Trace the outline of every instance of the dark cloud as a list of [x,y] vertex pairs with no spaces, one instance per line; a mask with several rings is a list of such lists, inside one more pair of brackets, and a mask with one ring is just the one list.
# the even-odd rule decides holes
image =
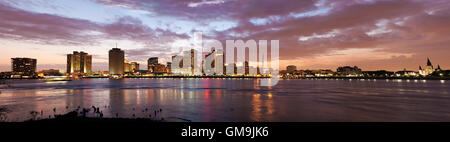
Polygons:
[[[193,7],[189,4],[205,2],[204,0],[165,0],[163,1],[157,0],[95,0],[96,2],[110,6],[123,6],[134,9],[144,10],[160,16],[171,16],[191,20],[193,19],[205,21],[222,19],[237,20],[253,18],[263,18],[269,16],[281,16],[293,13],[304,12],[316,8],[316,0],[221,0],[214,0],[217,1],[222,1],[215,4],[204,4]],[[208,2],[215,1],[212,0]]]
[[[331,58],[342,54],[338,51],[351,51],[351,49],[377,49],[375,53],[363,53],[368,55],[368,59],[359,59],[352,62],[352,56],[344,54],[340,57],[349,59],[342,62],[333,61],[336,65],[349,64],[355,64],[371,68],[382,63],[388,63],[383,66],[389,69],[403,62],[408,69],[418,65],[415,61],[419,61],[428,56],[432,56],[446,66],[450,66],[449,62],[442,62],[449,59],[444,53],[450,53],[450,4],[448,0],[342,0],[338,1],[314,0],[226,0],[222,2],[202,4],[203,0],[163,0],[93,0],[106,6],[118,6],[131,9],[149,11],[148,16],[168,16],[196,22],[200,24],[206,24],[212,21],[227,20],[239,23],[236,27],[223,31],[215,31],[206,38],[213,38],[223,41],[229,39],[262,39],[269,40],[276,39],[280,40],[282,65],[291,60],[302,60],[318,58]],[[110,24],[98,24],[87,21],[67,18],[51,15],[31,13],[0,5],[0,38],[36,41],[47,43],[86,44],[94,44],[99,39],[125,39],[143,43],[144,47],[137,47],[126,52],[135,59],[144,60],[148,55],[163,56],[170,56],[168,44],[177,39],[189,39],[187,35],[174,33],[170,30],[154,29],[147,27],[138,19],[131,17],[123,17]],[[295,17],[291,14],[306,13],[323,9],[327,11],[320,14],[312,14],[301,17]],[[256,25],[249,21],[254,18],[266,20],[266,24]],[[82,35],[86,31],[97,31],[104,34],[98,35]],[[311,60],[310,64],[305,64],[306,67],[317,67],[318,61]],[[382,58],[378,54],[391,53]],[[299,40],[300,37],[310,37],[305,40]],[[377,59],[369,59],[372,56],[377,56]],[[406,64],[405,60],[411,60],[411,63]],[[333,63],[326,63],[322,67]],[[193,2],[199,5],[192,6]]]
[[9,39],[22,40],[40,43],[43,44],[56,44],[69,45],[73,44],[77,45],[96,44],[101,39],[115,39],[124,40],[126,39],[141,42],[149,42],[154,41],[163,42],[167,42],[177,38],[187,38],[187,35],[177,34],[172,32],[159,29],[152,29],[145,25],[138,19],[131,17],[122,17],[110,24],[101,24],[95,23],[85,20],[74,19],[46,14],[40,14],[24,11],[0,4],[0,31],[0,37]]
[[[294,60],[300,57],[305,58],[309,57],[313,58],[317,56],[331,54],[336,51],[354,48],[359,49],[369,48],[370,49],[378,49],[384,51],[383,53],[413,54],[417,56],[411,56],[411,61],[418,60],[422,60],[428,56],[436,56],[436,58],[444,58],[443,52],[449,52],[450,34],[449,26],[450,18],[450,8],[441,6],[442,1],[375,1],[367,3],[361,3],[357,2],[328,4],[334,6],[328,14],[301,18],[286,17],[275,23],[261,26],[257,26],[247,23],[238,27],[229,30],[228,32],[246,33],[250,35],[246,39],[280,39],[280,55],[282,60]],[[331,35],[320,38],[311,38],[310,40],[300,41],[298,37],[317,35],[327,35],[334,31],[339,31]],[[366,66],[370,69],[374,67],[369,63],[376,63],[369,58],[359,61],[362,62],[367,62]],[[388,65],[381,66],[391,70],[394,62],[390,62],[383,59],[382,61]],[[377,30],[388,30],[371,36],[366,33],[379,29]],[[404,67],[415,67],[417,63],[402,62]],[[384,25],[376,25],[384,20],[386,21]],[[223,35],[224,38],[232,39],[234,37]],[[320,64],[319,60],[310,64]],[[395,60],[398,58],[389,58],[389,60]],[[352,59],[351,55],[345,58]],[[345,62],[351,65],[353,62]],[[445,5],[449,5],[448,0]]]
[[90,31],[99,29],[98,25],[93,24],[88,21],[71,19],[52,15],[44,14],[39,14],[27,12],[6,6],[0,4],[0,37],[6,39],[24,40],[28,41],[37,42],[43,44],[89,44],[95,42],[91,37],[79,35],[82,31]]

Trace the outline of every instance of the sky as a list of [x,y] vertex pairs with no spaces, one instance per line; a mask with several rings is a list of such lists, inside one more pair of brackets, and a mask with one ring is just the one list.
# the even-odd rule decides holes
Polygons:
[[225,40],[280,40],[280,68],[284,69],[286,65],[295,65],[299,69],[335,69],[340,66],[357,66],[365,70],[387,70],[396,71],[405,69],[417,71],[419,65],[425,66],[428,56],[436,67],[438,63],[444,69],[450,68],[450,0],[75,0],[1,0],[0,5],[0,71],[10,71],[12,57],[29,57],[38,59],[38,70],[49,69],[66,69],[66,55],[76,51],[83,51],[93,55],[93,71],[108,70],[108,50],[117,46],[125,51],[127,60],[139,62],[145,68],[147,58],[159,56],[161,64],[170,61],[170,56],[179,54],[182,49],[190,46],[195,32],[202,32],[205,39],[215,39],[225,43]]

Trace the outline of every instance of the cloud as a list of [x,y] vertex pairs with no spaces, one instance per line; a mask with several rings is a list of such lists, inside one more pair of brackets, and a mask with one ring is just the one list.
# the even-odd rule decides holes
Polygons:
[[[146,11],[145,16],[150,17],[168,17],[195,23],[201,26],[208,25],[213,21],[233,22],[232,26],[218,30],[209,29],[207,37],[224,41],[230,39],[280,40],[282,66],[292,63],[301,63],[306,67],[322,67],[333,68],[341,64],[377,64],[381,62],[386,62],[385,67],[392,70],[394,65],[398,65],[395,60],[411,60],[411,63],[403,62],[407,68],[413,68],[424,58],[431,56],[440,61],[449,60],[445,53],[450,53],[450,10],[448,0],[436,0],[432,1],[420,0],[352,0],[331,1],[323,0],[180,0],[92,0],[107,7],[120,7],[124,9]],[[140,18],[128,16],[118,18],[111,23],[100,24],[82,20],[60,17],[55,15],[39,14],[16,9],[0,4],[0,38],[31,41],[43,44],[95,44],[99,41],[105,39],[130,41],[137,46],[126,51],[130,58],[145,61],[148,56],[169,56],[174,53],[174,48],[190,38],[191,32],[175,33],[178,29],[151,28],[142,22]],[[340,63],[317,66],[305,63],[319,58],[328,61],[339,60]],[[355,50],[365,52],[358,52],[361,58],[353,57]],[[376,67],[367,65],[368,69]],[[443,63],[449,67],[450,63]]]
[[157,40],[162,42],[166,42],[178,38],[186,38],[187,36],[182,34],[178,34],[168,31],[160,29],[152,29],[143,24],[141,20],[130,16],[121,17],[109,24],[102,24],[91,22],[86,20],[72,19],[54,15],[34,13],[14,8],[0,4],[0,18],[2,19],[0,22],[0,37],[17,40],[23,40],[46,44],[60,44],[64,45],[71,44],[79,44],[81,45],[98,43],[98,40],[105,39],[125,39],[143,42],[148,41]]
[[222,18],[222,19],[237,20],[253,18],[260,18],[279,15],[286,15],[295,12],[303,12],[316,8],[314,0],[237,0],[166,0],[162,1],[156,0],[142,0],[138,1],[132,0],[93,0],[99,3],[109,6],[125,6],[131,9],[145,10],[156,15],[177,17],[184,19],[193,19],[205,21],[216,20]]
[[162,47],[175,40],[188,38],[190,37],[184,34],[179,34],[166,30],[158,29],[160,28],[153,29],[144,24],[140,19],[128,16],[119,18],[111,23],[104,24],[96,23],[85,20],[67,18],[54,15],[34,13],[14,8],[0,4],[0,34],[0,38],[7,39],[23,42],[28,42],[46,45],[67,45],[88,46],[92,47],[99,46],[103,41],[107,40],[126,41],[139,46],[129,48],[143,49],[139,52],[131,52],[126,54],[131,57],[142,56],[151,51],[170,51],[170,47]]
[[204,5],[208,5],[221,4],[225,2],[224,0],[208,0],[210,1],[206,0],[204,0],[200,2],[190,2],[188,5],[188,7],[198,7]]
[[65,18],[57,16],[45,14],[40,14],[27,12],[0,4],[0,26],[0,37],[3,38],[17,40],[22,40],[34,42],[42,44],[68,44],[75,45],[94,44],[95,42],[92,37],[86,35],[80,34],[83,32],[95,30],[99,29],[98,25],[93,24],[88,21]]
[[[338,53],[342,51],[348,52],[352,49],[377,49],[381,52],[374,52],[378,54],[388,53],[402,55],[417,55],[408,57],[424,59],[427,56],[444,56],[438,52],[450,52],[448,47],[450,30],[448,26],[450,21],[450,8],[439,6],[441,1],[404,1],[379,1],[363,2],[351,1],[344,4],[344,2],[328,3],[332,8],[328,13],[315,16],[297,18],[285,16],[278,21],[266,24],[256,25],[252,23],[242,24],[238,27],[231,29],[227,32],[236,35],[242,34],[247,35],[246,39],[280,39],[280,58],[285,61],[291,60],[295,62],[309,61],[308,58],[324,57],[327,60],[338,60],[343,59],[347,60],[350,65],[356,61],[371,63],[373,59],[386,61],[395,59],[383,59],[371,58],[374,53],[367,52],[359,53],[362,55],[367,55],[367,58],[355,58],[353,54],[346,54],[346,56],[325,56],[330,51]],[[412,62],[401,66],[408,67],[414,67],[418,64]],[[233,35],[228,35],[224,32],[223,38],[233,39]],[[338,66],[329,64],[328,68],[333,68]],[[388,69],[394,69],[390,66],[384,66]],[[288,64],[282,62],[283,67]],[[428,11],[433,10],[432,15]],[[314,66],[309,64],[305,66]],[[393,62],[385,62],[388,64]]]

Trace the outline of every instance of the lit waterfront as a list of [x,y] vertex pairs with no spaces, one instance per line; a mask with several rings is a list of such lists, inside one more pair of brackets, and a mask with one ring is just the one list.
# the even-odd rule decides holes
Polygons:
[[88,108],[92,106],[96,106],[101,108],[106,117],[114,117],[117,113],[120,117],[131,118],[148,116],[144,109],[162,108],[164,110],[160,117],[164,118],[169,121],[180,121],[184,119],[191,120],[195,122],[236,121],[295,121],[431,121],[450,121],[450,96],[449,81],[441,80],[407,80],[385,79],[315,79],[281,80],[277,86],[271,87],[259,87],[259,79],[121,79],[117,80],[109,79],[86,79],[64,82],[46,82],[42,80],[7,80],[11,87],[1,86],[0,103],[2,107],[6,107],[12,111],[8,115],[8,121],[22,121],[31,118],[30,111],[44,111],[43,118],[53,115],[53,107],[57,114],[65,113],[80,106]]

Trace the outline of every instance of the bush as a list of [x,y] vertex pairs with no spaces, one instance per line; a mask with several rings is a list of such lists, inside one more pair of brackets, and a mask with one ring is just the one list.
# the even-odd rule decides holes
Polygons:
[[7,113],[11,112],[10,111],[9,109],[5,108],[0,108],[0,122],[5,122],[7,118]]

